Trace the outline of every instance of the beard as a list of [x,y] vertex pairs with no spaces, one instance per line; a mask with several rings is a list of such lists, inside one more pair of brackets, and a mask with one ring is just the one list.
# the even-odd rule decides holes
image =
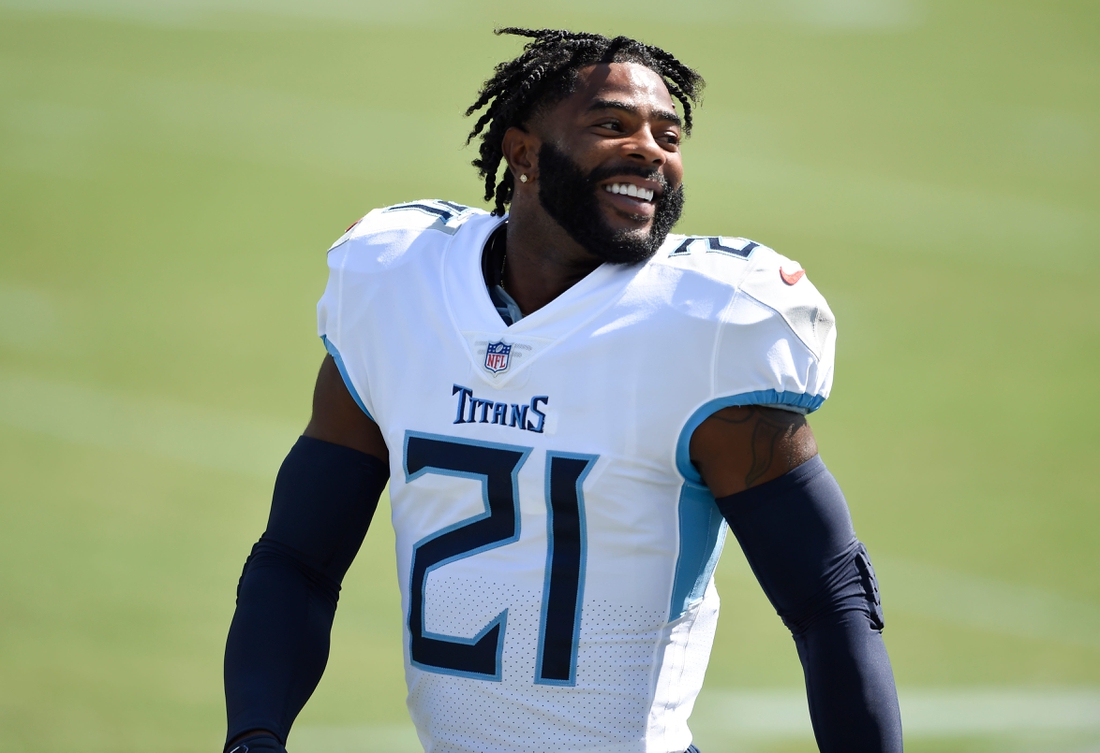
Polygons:
[[[654,255],[680,217],[684,202],[682,185],[672,188],[657,170],[637,166],[599,167],[587,174],[566,154],[549,143],[544,143],[538,152],[539,180],[538,198],[542,207],[567,233],[570,237],[595,257],[612,264],[630,265],[646,261]],[[658,182],[662,189],[660,196],[654,196],[655,211],[649,231],[629,230],[616,230],[609,225],[600,208],[597,195],[599,181],[622,175],[631,175]]]

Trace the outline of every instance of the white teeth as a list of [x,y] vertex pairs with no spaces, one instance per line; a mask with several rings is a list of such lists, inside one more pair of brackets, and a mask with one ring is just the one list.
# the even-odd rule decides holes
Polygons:
[[619,194],[626,195],[648,201],[652,201],[654,197],[654,191],[638,187],[633,184],[611,184],[605,186],[605,190],[614,194]]

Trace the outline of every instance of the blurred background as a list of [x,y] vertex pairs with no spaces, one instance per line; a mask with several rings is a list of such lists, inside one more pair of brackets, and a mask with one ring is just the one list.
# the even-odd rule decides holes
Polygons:
[[[264,525],[274,471],[307,420],[313,378],[325,352],[315,333],[314,305],[326,281],[325,250],[344,229],[372,207],[429,196],[482,206],[462,113],[494,64],[519,52],[519,41],[490,34],[495,25],[551,26],[629,34],[666,47],[705,75],[709,85],[685,154],[688,203],[679,232],[748,236],[800,261],[836,311],[840,331],[835,391],[812,425],[879,571],[909,751],[1100,752],[1100,496],[1096,479],[1100,446],[1100,5],[1068,0],[682,0],[676,3],[549,0],[538,5],[466,0],[0,0],[0,751],[217,751],[224,731],[220,659],[241,564]],[[385,501],[343,591],[328,672],[289,740],[293,753],[419,750],[405,711],[398,598]],[[731,541],[718,573],[724,616],[693,726],[703,753],[813,751],[794,646]]]

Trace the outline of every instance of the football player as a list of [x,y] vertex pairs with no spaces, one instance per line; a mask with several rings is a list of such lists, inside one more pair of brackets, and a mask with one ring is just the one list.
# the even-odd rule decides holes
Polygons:
[[681,141],[688,132],[703,79],[669,53],[628,38],[548,30],[503,29],[529,39],[521,55],[498,66],[467,115],[484,109],[472,131],[492,213],[440,200],[415,201],[372,211],[335,243],[328,253],[330,280],[318,307],[320,334],[328,351],[317,378],[312,418],[278,474],[268,526],[246,562],[224,659],[229,751],[282,751],[293,722],[323,674],[340,583],[363,539],[388,480],[403,610],[408,706],[424,749],[431,752],[607,751],[677,753],[693,749],[688,719],[703,680],[719,610],[712,575],[729,526],[768,596],[792,634],[805,674],[810,713],[821,751],[901,751],[900,719],[875,576],[837,483],[820,458],[805,415],[821,406],[831,387],[836,327],[827,304],[797,263],[747,238],[669,235],[684,206]]

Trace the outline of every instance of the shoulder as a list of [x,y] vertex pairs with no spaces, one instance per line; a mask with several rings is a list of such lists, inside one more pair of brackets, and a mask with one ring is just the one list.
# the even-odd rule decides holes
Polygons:
[[655,257],[653,263],[680,271],[683,284],[699,286],[702,294],[719,297],[729,302],[718,314],[722,323],[739,325],[765,320],[779,320],[818,358],[823,356],[835,334],[835,319],[824,297],[808,278],[801,264],[757,242],[741,237],[670,235]]
[[347,229],[329,248],[329,266],[365,271],[393,266],[406,260],[412,249],[442,248],[471,220],[484,220],[490,217],[484,210],[438,199],[425,199],[374,209]]

